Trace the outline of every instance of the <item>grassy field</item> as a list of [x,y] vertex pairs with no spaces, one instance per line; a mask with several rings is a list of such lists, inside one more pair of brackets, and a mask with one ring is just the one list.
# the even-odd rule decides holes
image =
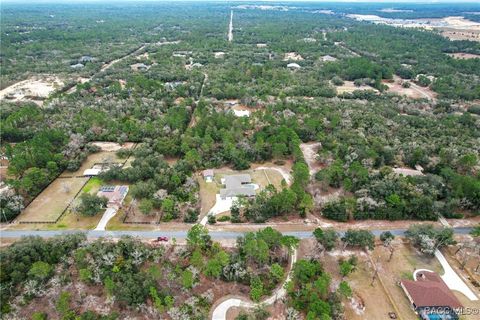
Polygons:
[[20,222],[44,222],[55,221],[67,207],[69,203],[73,200],[76,195],[88,180],[85,176],[80,178],[58,178],[51,184],[30,203],[23,213],[21,213],[17,219]]

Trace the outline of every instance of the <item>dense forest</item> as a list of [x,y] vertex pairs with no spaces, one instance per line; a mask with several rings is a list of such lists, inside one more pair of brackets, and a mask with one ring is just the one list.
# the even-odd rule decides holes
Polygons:
[[[87,242],[84,234],[76,234],[45,240],[33,237],[22,239],[0,253],[2,272],[2,314],[8,313],[35,319],[120,319],[141,314],[151,317],[162,317],[167,316],[171,319],[205,319],[214,300],[233,288],[240,287],[250,293],[251,300],[257,301],[266,296],[283,280],[289,252],[298,245],[298,239],[288,236],[269,228],[237,238],[236,249],[225,249],[211,239],[205,227],[196,224],[188,233],[186,246],[169,246],[151,245],[132,238],[125,237],[116,242],[104,239]],[[111,310],[108,315],[99,315],[96,311],[103,308]],[[54,308],[42,303],[45,299],[54,303]],[[92,301],[97,302],[89,309],[84,310]],[[36,311],[29,314],[29,310]]]
[[[238,220],[262,222],[279,215],[317,213],[341,221],[352,219],[408,219],[435,220],[439,212],[448,217],[476,214],[480,211],[479,138],[480,59],[455,59],[445,53],[480,53],[479,44],[471,41],[451,41],[433,32],[362,23],[339,15],[318,14],[313,10],[328,9],[328,5],[318,7],[302,5],[296,10],[262,10],[234,9],[234,42],[226,42],[229,7],[222,4],[194,4],[188,9],[180,4],[144,4],[137,6],[126,4],[95,4],[88,8],[77,5],[35,5],[31,7],[9,4],[2,7],[2,88],[36,74],[54,74],[64,79],[64,85],[44,100],[40,107],[33,102],[1,100],[2,154],[9,159],[7,183],[14,190],[1,194],[2,220],[10,220],[49,183],[65,170],[76,171],[87,156],[97,150],[90,141],[138,142],[132,166],[124,171],[114,168],[101,176],[106,181],[122,181],[132,185],[132,194],[144,203],[167,211],[167,220],[179,218],[180,207],[191,215],[198,209],[198,186],[193,176],[201,169],[227,166],[240,170],[249,168],[252,163],[293,161],[293,184],[280,190],[269,189],[243,206]],[[399,76],[406,87],[414,83],[435,93],[435,99],[410,99],[391,92],[385,84]],[[310,180],[307,164],[300,149],[302,142],[321,142],[317,160],[322,168]],[[335,189],[341,191],[341,197],[327,204],[315,201],[312,185],[320,185],[320,192]],[[230,98],[253,111],[250,117],[236,117],[227,105]],[[424,176],[402,176],[395,173],[395,168],[422,166]],[[370,89],[341,93],[335,88],[345,82]],[[439,5],[435,15],[453,14],[449,8]],[[286,66],[293,60],[300,66],[295,71]],[[173,157],[180,160],[170,166],[164,159]],[[337,11],[349,13],[349,9],[340,4]],[[423,8],[415,12],[419,17],[427,14]],[[294,60],[285,57],[292,53],[301,57]],[[372,7],[358,11],[367,13],[377,9]],[[408,13],[384,13],[399,17]],[[71,68],[81,61],[83,68]],[[106,64],[120,58],[114,65]]]

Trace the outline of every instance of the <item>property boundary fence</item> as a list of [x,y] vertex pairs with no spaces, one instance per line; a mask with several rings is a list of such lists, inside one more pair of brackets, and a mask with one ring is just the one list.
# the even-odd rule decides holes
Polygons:
[[[58,179],[81,178],[85,176],[76,176],[74,175],[70,176],[66,176],[60,177],[64,173],[61,172],[33,198],[27,203],[24,210],[16,217],[7,223],[13,224],[17,222],[21,224],[55,224],[60,220],[70,207],[73,202],[79,195],[85,186],[91,178],[90,176],[79,190],[69,202],[66,207],[62,212],[56,219],[55,221],[18,221],[18,219],[24,211],[33,201],[35,199],[56,180]],[[131,157],[130,155],[122,162],[120,162],[122,169]],[[134,150],[138,145],[138,143],[134,143],[134,144],[130,150]],[[109,151],[112,152],[117,152],[115,151]]]

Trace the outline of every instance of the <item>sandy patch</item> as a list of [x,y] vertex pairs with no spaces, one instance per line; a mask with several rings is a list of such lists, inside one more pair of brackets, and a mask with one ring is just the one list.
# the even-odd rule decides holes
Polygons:
[[467,53],[447,53],[447,55],[456,59],[475,59],[480,58],[480,55]]
[[396,174],[406,176],[419,176],[423,175],[422,171],[408,168],[393,168],[393,170]]
[[59,77],[55,76],[37,76],[17,83],[6,88],[0,91],[0,99],[7,99],[11,101],[27,100],[40,101],[45,99],[54,91],[62,87],[63,87],[64,83]]
[[289,53],[285,53],[283,61],[301,61],[305,59],[299,54],[295,52],[287,52]]
[[[422,87],[409,80],[404,80],[397,76],[394,75],[393,82],[383,81],[383,85],[384,84],[388,86],[388,92],[394,93],[403,96],[414,99],[422,99],[435,100],[436,94],[430,88],[426,87]],[[410,88],[403,88],[402,83],[406,81],[410,83]]]
[[378,92],[378,90],[372,87],[366,85],[356,86],[353,81],[344,81],[344,84],[336,87],[337,94],[350,93],[351,93],[357,90],[362,90],[360,91],[367,90],[371,90],[377,92]]
[[428,30],[439,30],[443,36],[448,38],[451,40],[463,40],[480,41],[480,23],[466,19],[462,16],[452,16],[440,18],[405,19],[398,19],[386,18],[375,15],[350,14],[346,16],[359,21],[366,21],[378,24],[385,24],[397,27],[422,28]]
[[321,166],[317,159],[317,154],[318,150],[321,146],[322,145],[318,142],[309,142],[311,143],[306,143],[300,144],[300,149],[301,149],[306,162],[309,168],[309,171],[311,176],[315,174],[321,167]]
[[117,151],[121,149],[129,149],[133,148],[134,144],[133,142],[127,142],[121,145],[121,144],[113,142],[94,141],[90,143],[100,148],[101,151],[113,152]]

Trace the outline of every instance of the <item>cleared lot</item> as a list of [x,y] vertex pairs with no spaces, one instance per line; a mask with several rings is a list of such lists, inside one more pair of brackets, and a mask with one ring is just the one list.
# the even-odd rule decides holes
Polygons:
[[101,151],[96,153],[90,154],[85,161],[84,161],[79,169],[73,172],[65,171],[62,173],[60,177],[79,177],[83,176],[83,172],[87,169],[91,168],[96,164],[120,163],[125,162],[125,159],[118,158],[115,152]]
[[68,206],[75,196],[82,188],[89,179],[85,177],[79,178],[58,178],[53,182],[29,204],[27,208],[22,212],[16,220],[20,222],[54,222],[59,218],[62,213]]

